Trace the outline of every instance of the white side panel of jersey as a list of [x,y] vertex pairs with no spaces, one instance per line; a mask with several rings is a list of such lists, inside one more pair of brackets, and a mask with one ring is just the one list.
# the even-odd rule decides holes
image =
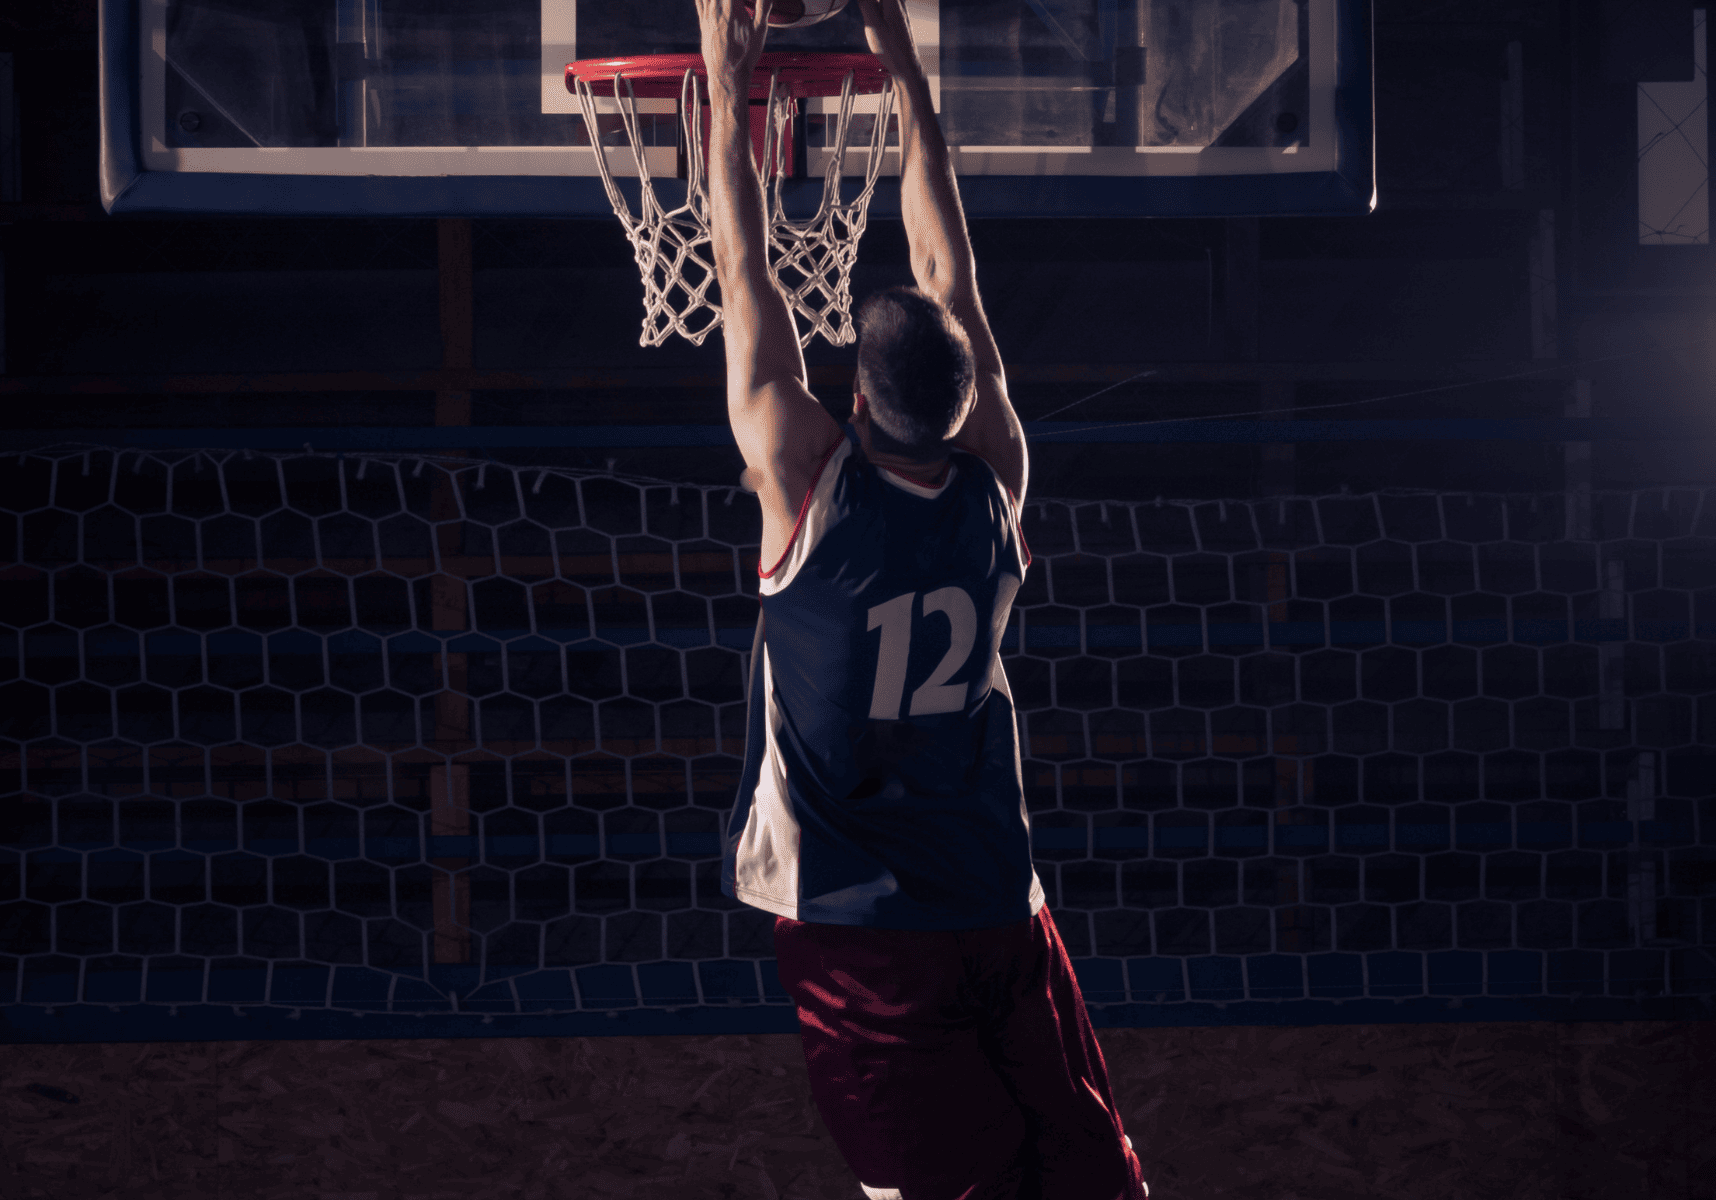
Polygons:
[[842,465],[853,450],[851,442],[843,436],[839,445],[823,465],[803,514],[802,522],[784,560],[778,564],[772,575],[758,579],[761,595],[774,595],[790,584],[797,571],[808,558],[830,526],[831,518],[829,499],[839,477]]
[[[1009,708],[1013,710],[1013,720],[1017,723],[1018,717],[1000,654],[995,655],[990,681],[991,688],[1006,696]],[[1020,815],[1029,839],[1031,827],[1028,807],[1023,794],[1022,765],[1019,748],[1024,736],[1020,732],[1014,739],[1015,774],[1021,790]],[[1046,902],[1046,894],[1033,865],[1030,893],[1030,911],[1033,918]]]
[[776,735],[782,719],[775,701],[771,666],[766,643],[760,665],[765,703],[765,751],[743,831],[735,851],[734,897],[752,906],[796,921],[800,871],[800,827],[793,813]]

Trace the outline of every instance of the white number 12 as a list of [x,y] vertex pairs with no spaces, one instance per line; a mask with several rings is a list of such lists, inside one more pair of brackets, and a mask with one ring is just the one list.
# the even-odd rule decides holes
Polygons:
[[[925,616],[937,612],[945,614],[950,624],[951,639],[949,649],[928,680],[913,692],[909,712],[911,716],[958,712],[965,706],[968,685],[945,682],[968,660],[976,640],[977,623],[974,602],[964,590],[950,586],[924,594],[921,608]],[[869,609],[867,630],[881,629],[879,652],[869,718],[879,720],[899,720],[911,639],[912,609],[918,593],[906,593]]]

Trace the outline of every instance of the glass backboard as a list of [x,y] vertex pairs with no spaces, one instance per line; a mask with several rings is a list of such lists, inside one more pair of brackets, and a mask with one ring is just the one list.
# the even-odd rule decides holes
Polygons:
[[[102,0],[103,200],[109,211],[601,216],[612,212],[600,187],[591,138],[564,74],[573,59],[698,50],[693,0],[476,0]],[[1182,215],[1366,211],[1373,203],[1369,0],[907,0],[910,17],[971,216]],[[809,29],[770,32],[769,49],[864,50],[856,3]],[[676,100],[641,101],[652,176],[671,185],[679,161]],[[805,195],[818,191],[832,100],[808,101],[799,120]],[[595,132],[618,176],[635,174],[618,121]],[[897,191],[881,190],[872,212],[897,212]],[[863,171],[862,154],[848,153],[848,173]],[[897,155],[887,154],[882,173],[897,176]],[[848,141],[869,143],[860,121]]]

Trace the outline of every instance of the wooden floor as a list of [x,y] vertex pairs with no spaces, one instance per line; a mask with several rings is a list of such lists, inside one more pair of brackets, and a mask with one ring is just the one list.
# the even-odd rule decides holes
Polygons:
[[[138,1043],[0,1046],[0,1198],[7,1200],[266,1198],[329,1200],[481,1200],[486,1197],[672,1200],[854,1200],[862,1194],[812,1104],[796,1034],[717,1037]],[[1189,1028],[1098,1031],[1114,1091],[1155,1200],[1419,1200],[1707,1200],[1716,1193],[1716,1021]]]

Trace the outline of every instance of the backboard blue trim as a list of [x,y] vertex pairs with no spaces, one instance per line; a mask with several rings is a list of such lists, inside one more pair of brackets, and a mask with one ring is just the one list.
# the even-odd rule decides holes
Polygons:
[[[489,176],[325,176],[151,171],[143,169],[138,95],[141,0],[100,0],[100,184],[102,203],[108,214],[167,213],[282,216],[286,215],[456,217],[489,216],[613,219],[612,211],[597,177]],[[1339,167],[1332,171],[1274,175],[1170,176],[961,176],[959,186],[968,218],[1152,217],[1363,214],[1376,207],[1372,0],[1337,0],[1338,26],[1335,101]],[[877,184],[869,215],[883,220],[900,217],[898,181],[883,177]],[[819,179],[793,181],[783,189],[788,212],[813,209],[823,186]],[[665,204],[682,184],[672,179],[655,181]],[[856,195],[860,181],[849,178],[846,190]]]

